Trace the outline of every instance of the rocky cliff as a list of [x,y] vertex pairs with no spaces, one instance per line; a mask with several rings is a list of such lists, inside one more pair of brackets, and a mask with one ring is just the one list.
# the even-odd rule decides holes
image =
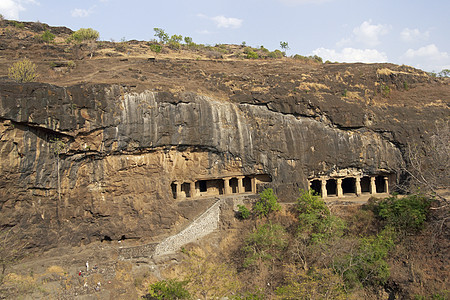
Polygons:
[[[308,179],[338,172],[360,172],[366,174],[393,174],[396,181],[401,180],[400,165],[404,164],[403,149],[409,141],[424,141],[436,122],[449,119],[449,82],[431,78],[423,72],[411,68],[391,65],[324,65],[302,69],[296,74],[289,63],[280,66],[222,62],[216,68],[205,69],[206,62],[164,60],[151,63],[141,60],[141,67],[149,77],[184,66],[190,71],[166,73],[159,82],[115,83],[106,78],[103,85],[97,77],[90,83],[61,86],[45,83],[17,84],[4,79],[0,84],[0,226],[11,228],[18,238],[30,240],[30,246],[45,249],[67,243],[74,245],[105,239],[137,238],[150,241],[178,231],[213,202],[207,198],[175,200],[173,183],[240,175],[264,175],[271,179],[263,185],[273,187],[282,201],[293,202],[300,188],[308,188]],[[253,76],[233,73],[243,66],[260,70]],[[177,89],[185,82],[185,89]]]

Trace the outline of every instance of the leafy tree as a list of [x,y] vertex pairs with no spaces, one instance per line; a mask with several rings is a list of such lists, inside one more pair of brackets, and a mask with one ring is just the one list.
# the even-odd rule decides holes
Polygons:
[[55,39],[55,35],[53,34],[48,30],[46,30],[40,37],[42,38],[40,39],[46,43],[50,43]]
[[289,42],[285,42],[281,41],[280,44],[281,49],[285,50],[286,51],[290,49],[288,43]]
[[437,74],[440,77],[450,77],[450,69],[443,69],[442,71]]
[[158,37],[161,43],[167,43],[169,39],[169,35],[162,29],[160,28],[154,28],[154,32],[155,32],[154,36]]
[[165,280],[159,281],[149,286],[148,292],[150,296],[159,300],[169,300],[188,299],[192,298],[190,294],[186,287],[188,283],[187,281],[179,281],[174,279]]
[[388,253],[394,246],[394,233],[391,227],[387,227],[376,236],[366,237],[362,238],[359,242],[359,246],[354,251],[350,251],[346,254],[337,257],[333,263],[333,267],[336,272],[342,276],[346,283],[347,287],[351,288],[362,285],[375,285],[384,284],[390,275],[389,266],[386,260]]
[[77,43],[93,41],[95,41],[99,39],[99,32],[91,28],[80,28],[80,29],[73,33],[72,34],[69,40],[71,41],[75,41]]
[[269,188],[264,190],[264,191],[260,193],[260,198],[255,204],[253,208],[253,212],[256,216],[263,217],[268,217],[271,212],[273,212],[281,210],[281,205],[277,202],[277,198],[272,189],[270,188]]
[[185,44],[189,46],[193,44],[193,40],[192,37],[184,37],[184,40]]
[[281,258],[288,243],[287,240],[287,235],[286,231],[282,225],[269,223],[260,226],[251,233],[247,238],[243,250],[246,255],[244,262],[244,266],[247,267],[254,264],[258,261],[273,261]]
[[37,72],[36,71],[36,65],[30,61],[31,60],[24,58],[26,59],[24,59],[13,64],[8,70],[8,77],[20,83],[30,82],[35,80],[38,76]]
[[431,204],[429,199],[423,195],[416,194],[415,195],[411,195],[402,198],[398,198],[395,196],[369,203],[369,207],[387,226],[391,226],[398,232],[404,233],[417,231],[423,228],[426,219],[429,211],[430,205]]
[[182,40],[182,36],[180,35],[172,35],[168,41],[169,47],[170,48],[174,50],[179,50],[181,47],[180,43]]
[[318,242],[326,242],[328,239],[341,236],[345,227],[344,221],[332,215],[325,203],[318,195],[314,195],[312,190],[306,191],[300,190],[301,194],[297,201],[297,209],[299,213],[298,220],[299,218],[299,233],[301,237],[313,243]]

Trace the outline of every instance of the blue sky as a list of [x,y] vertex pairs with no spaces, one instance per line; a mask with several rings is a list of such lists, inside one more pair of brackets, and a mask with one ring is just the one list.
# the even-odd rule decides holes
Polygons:
[[244,41],[250,46],[257,47],[262,45],[271,50],[280,49],[280,41],[288,42],[290,48],[286,54],[319,55],[325,60],[344,62],[387,62],[410,65],[428,71],[439,71],[450,68],[450,1],[446,0],[245,0],[164,0],[157,1],[119,0],[0,0],[0,12],[5,18],[26,21],[40,21],[55,26],[66,26],[74,30],[91,27],[99,31],[102,40],[114,40],[129,39],[149,40],[154,38],[154,27],[164,28],[168,34],[179,34],[192,37],[194,42],[205,44],[227,43],[240,44]]

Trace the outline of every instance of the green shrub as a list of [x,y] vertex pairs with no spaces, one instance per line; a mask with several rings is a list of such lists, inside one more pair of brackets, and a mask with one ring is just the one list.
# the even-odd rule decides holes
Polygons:
[[346,255],[336,258],[333,264],[335,271],[343,277],[348,287],[351,288],[362,285],[375,285],[384,284],[390,275],[389,266],[386,260],[388,253],[394,246],[394,231],[388,227],[375,236],[363,238],[359,240],[359,245],[356,251],[350,251]]
[[247,59],[259,59],[260,57],[260,56],[257,52],[251,51],[253,52],[248,53],[246,56]]
[[383,97],[388,97],[390,94],[391,90],[389,86],[387,85],[381,85],[381,93]]
[[323,63],[323,59],[320,57],[316,55],[312,56],[305,56],[297,54],[295,54],[293,58],[299,60],[301,60],[307,62],[313,62],[322,64]]
[[52,42],[55,38],[55,35],[53,34],[48,30],[46,30],[40,37],[40,38],[43,42],[48,43]]
[[238,210],[239,218],[244,219],[248,219],[251,215],[251,213],[249,209],[243,205],[238,205]]
[[154,28],[154,32],[155,32],[154,36],[158,37],[161,43],[167,43],[169,40],[169,36],[163,29],[159,28]]
[[341,236],[345,227],[345,223],[339,218],[332,215],[325,203],[318,195],[314,195],[313,190],[306,191],[300,190],[301,194],[297,201],[297,209],[299,213],[298,219],[299,221],[299,233],[302,237],[307,239],[309,238],[312,243],[325,242],[331,238],[335,238]]
[[79,43],[89,41],[94,41],[98,40],[99,36],[99,32],[91,28],[80,28],[80,29],[74,32],[69,39],[69,41],[73,41]]
[[270,51],[262,45],[261,47],[260,45],[260,51],[264,52],[265,53],[269,53]]
[[24,59],[13,64],[8,70],[8,77],[20,83],[30,82],[35,80],[38,76],[37,72],[36,71],[36,65],[30,61],[31,60],[24,58],[26,59]]
[[186,45],[190,45],[194,42],[193,41],[192,37],[184,37],[184,41]]
[[279,50],[276,50],[267,54],[267,57],[276,59],[278,58],[282,58],[284,56],[283,52]]
[[417,231],[423,228],[426,219],[430,208],[430,200],[423,195],[412,195],[402,198],[398,198],[395,196],[374,202],[369,202],[369,207],[375,214],[379,218],[388,226],[392,226],[396,231],[404,233]]
[[269,188],[264,190],[264,191],[260,193],[260,199],[255,203],[253,208],[253,212],[256,216],[263,217],[268,217],[268,215],[272,212],[278,211],[281,210],[281,206],[278,202],[276,196],[271,188]]
[[150,49],[152,52],[159,53],[162,51],[162,46],[158,44],[150,44],[149,47],[150,45]]
[[15,28],[22,29],[25,27],[25,24],[21,22],[13,21],[12,22],[12,23]]
[[170,279],[166,280],[159,281],[151,285],[150,286],[148,292],[150,296],[160,300],[168,300],[185,299],[189,299],[192,297],[186,288],[188,281],[178,281],[174,279]]
[[260,226],[251,233],[246,240],[243,249],[246,255],[244,262],[244,267],[247,267],[255,263],[259,260],[263,261],[281,259],[281,258],[288,243],[287,240],[287,235],[284,227],[279,224],[273,224],[270,222],[261,226]]

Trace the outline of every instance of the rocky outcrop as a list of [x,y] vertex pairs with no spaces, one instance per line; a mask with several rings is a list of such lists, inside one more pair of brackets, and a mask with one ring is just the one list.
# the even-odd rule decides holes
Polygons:
[[176,94],[144,90],[138,93],[128,87],[117,85],[83,85],[61,87],[45,84],[19,84],[3,82],[0,86],[0,226],[12,228],[19,238],[29,238],[30,247],[49,248],[63,243],[78,244],[104,239],[139,238],[149,242],[157,241],[161,237],[178,232],[203,211],[212,204],[210,200],[178,201],[173,198],[171,182],[224,177],[231,174],[268,174],[272,179],[271,185],[282,201],[292,201],[297,195],[299,188],[307,188],[308,178],[344,170],[357,170],[371,174],[396,173],[403,160],[401,149],[411,137],[420,137],[434,121],[448,117],[448,108],[434,105],[410,106],[393,105],[389,107],[348,100],[330,93],[306,97],[271,94],[264,98],[263,94],[237,93],[227,100],[186,92]]

